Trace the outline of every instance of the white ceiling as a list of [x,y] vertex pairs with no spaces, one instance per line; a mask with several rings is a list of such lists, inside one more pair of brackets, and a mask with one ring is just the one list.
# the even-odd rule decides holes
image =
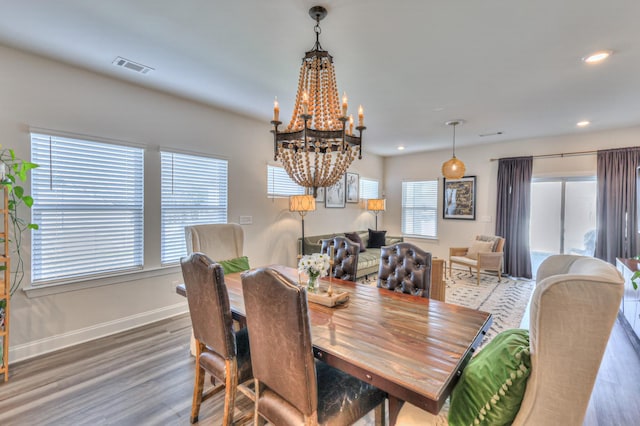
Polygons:
[[[640,125],[640,2],[636,0],[351,0],[347,1],[271,0],[107,0],[0,0],[0,43],[30,51],[108,75],[248,115],[265,121],[265,132],[269,131],[274,96],[278,96],[283,122],[291,116],[301,59],[314,43],[313,22],[307,10],[318,3],[330,11],[322,23],[321,45],[333,55],[339,90],[348,92],[351,112],[361,103],[365,109],[364,150],[384,156],[451,147],[452,132],[447,120],[464,119],[466,123],[455,131],[457,146],[540,137]],[[151,67],[156,70],[145,76],[111,65],[117,55]],[[600,49],[611,49],[616,53],[601,65],[586,65],[580,58]],[[577,129],[576,121],[592,120],[588,129]],[[399,144],[407,147],[402,153],[396,149]],[[479,136],[502,131],[503,135]]]

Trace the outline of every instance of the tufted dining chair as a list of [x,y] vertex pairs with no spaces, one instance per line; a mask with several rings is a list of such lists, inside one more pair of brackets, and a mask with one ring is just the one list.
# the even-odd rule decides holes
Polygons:
[[[513,421],[513,425],[582,425],[599,369],[612,329],[617,317],[624,289],[624,280],[616,268],[605,261],[591,257],[571,255],[552,255],[543,261],[536,274],[536,286],[530,302],[530,340],[531,370],[520,407]],[[442,424],[441,416],[434,416],[407,402],[399,413],[398,424],[409,426],[421,426]]]
[[383,288],[409,294],[425,297],[429,298],[431,283],[431,274],[432,258],[431,254],[410,243],[405,242],[401,242],[388,246],[381,247],[380,261],[377,286]]
[[375,408],[378,424],[384,420],[384,393],[373,386],[358,379],[319,360],[314,360],[306,288],[299,286],[275,270],[268,268],[261,268],[242,273],[242,283],[250,342],[255,385],[255,420],[257,425],[263,417],[271,424],[280,426],[291,425],[350,425]]
[[[181,259],[181,266],[186,290],[189,309],[196,345],[195,380],[191,416],[191,423],[197,423],[201,402],[223,390],[225,391],[223,422],[225,426],[232,424],[237,389],[252,399],[254,394],[243,383],[251,380],[252,374],[248,332],[246,328],[234,332],[233,321],[222,267],[201,253],[195,253]],[[205,372],[222,383],[204,393]]]
[[321,254],[330,254],[332,246],[334,250],[333,263],[331,274],[334,278],[356,282],[358,258],[360,250],[360,245],[344,237],[337,236],[333,238],[321,240]]

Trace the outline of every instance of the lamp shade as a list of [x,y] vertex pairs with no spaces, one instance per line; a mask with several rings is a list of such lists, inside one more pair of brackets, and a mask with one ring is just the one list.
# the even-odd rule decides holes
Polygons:
[[367,210],[374,211],[384,211],[386,208],[386,200],[384,199],[368,199],[367,204]]
[[311,195],[294,195],[289,197],[289,210],[292,212],[302,212],[315,211],[316,207],[315,198]]
[[454,157],[442,164],[442,173],[445,178],[450,179],[459,179],[463,177],[466,169],[464,163],[455,157]]

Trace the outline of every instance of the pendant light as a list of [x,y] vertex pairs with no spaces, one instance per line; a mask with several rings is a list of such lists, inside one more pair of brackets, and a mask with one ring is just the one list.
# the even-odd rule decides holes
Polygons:
[[460,160],[456,158],[455,151],[455,127],[458,125],[463,123],[463,120],[455,120],[444,123],[453,127],[453,153],[452,158],[442,164],[442,172],[443,176],[447,179],[459,179],[463,177],[465,173],[466,169],[464,163]]

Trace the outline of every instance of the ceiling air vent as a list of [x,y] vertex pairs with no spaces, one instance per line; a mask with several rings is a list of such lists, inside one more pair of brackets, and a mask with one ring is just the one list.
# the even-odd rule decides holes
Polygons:
[[125,68],[143,74],[147,74],[154,69],[150,67],[143,65],[121,57],[117,57],[112,63],[117,66]]

